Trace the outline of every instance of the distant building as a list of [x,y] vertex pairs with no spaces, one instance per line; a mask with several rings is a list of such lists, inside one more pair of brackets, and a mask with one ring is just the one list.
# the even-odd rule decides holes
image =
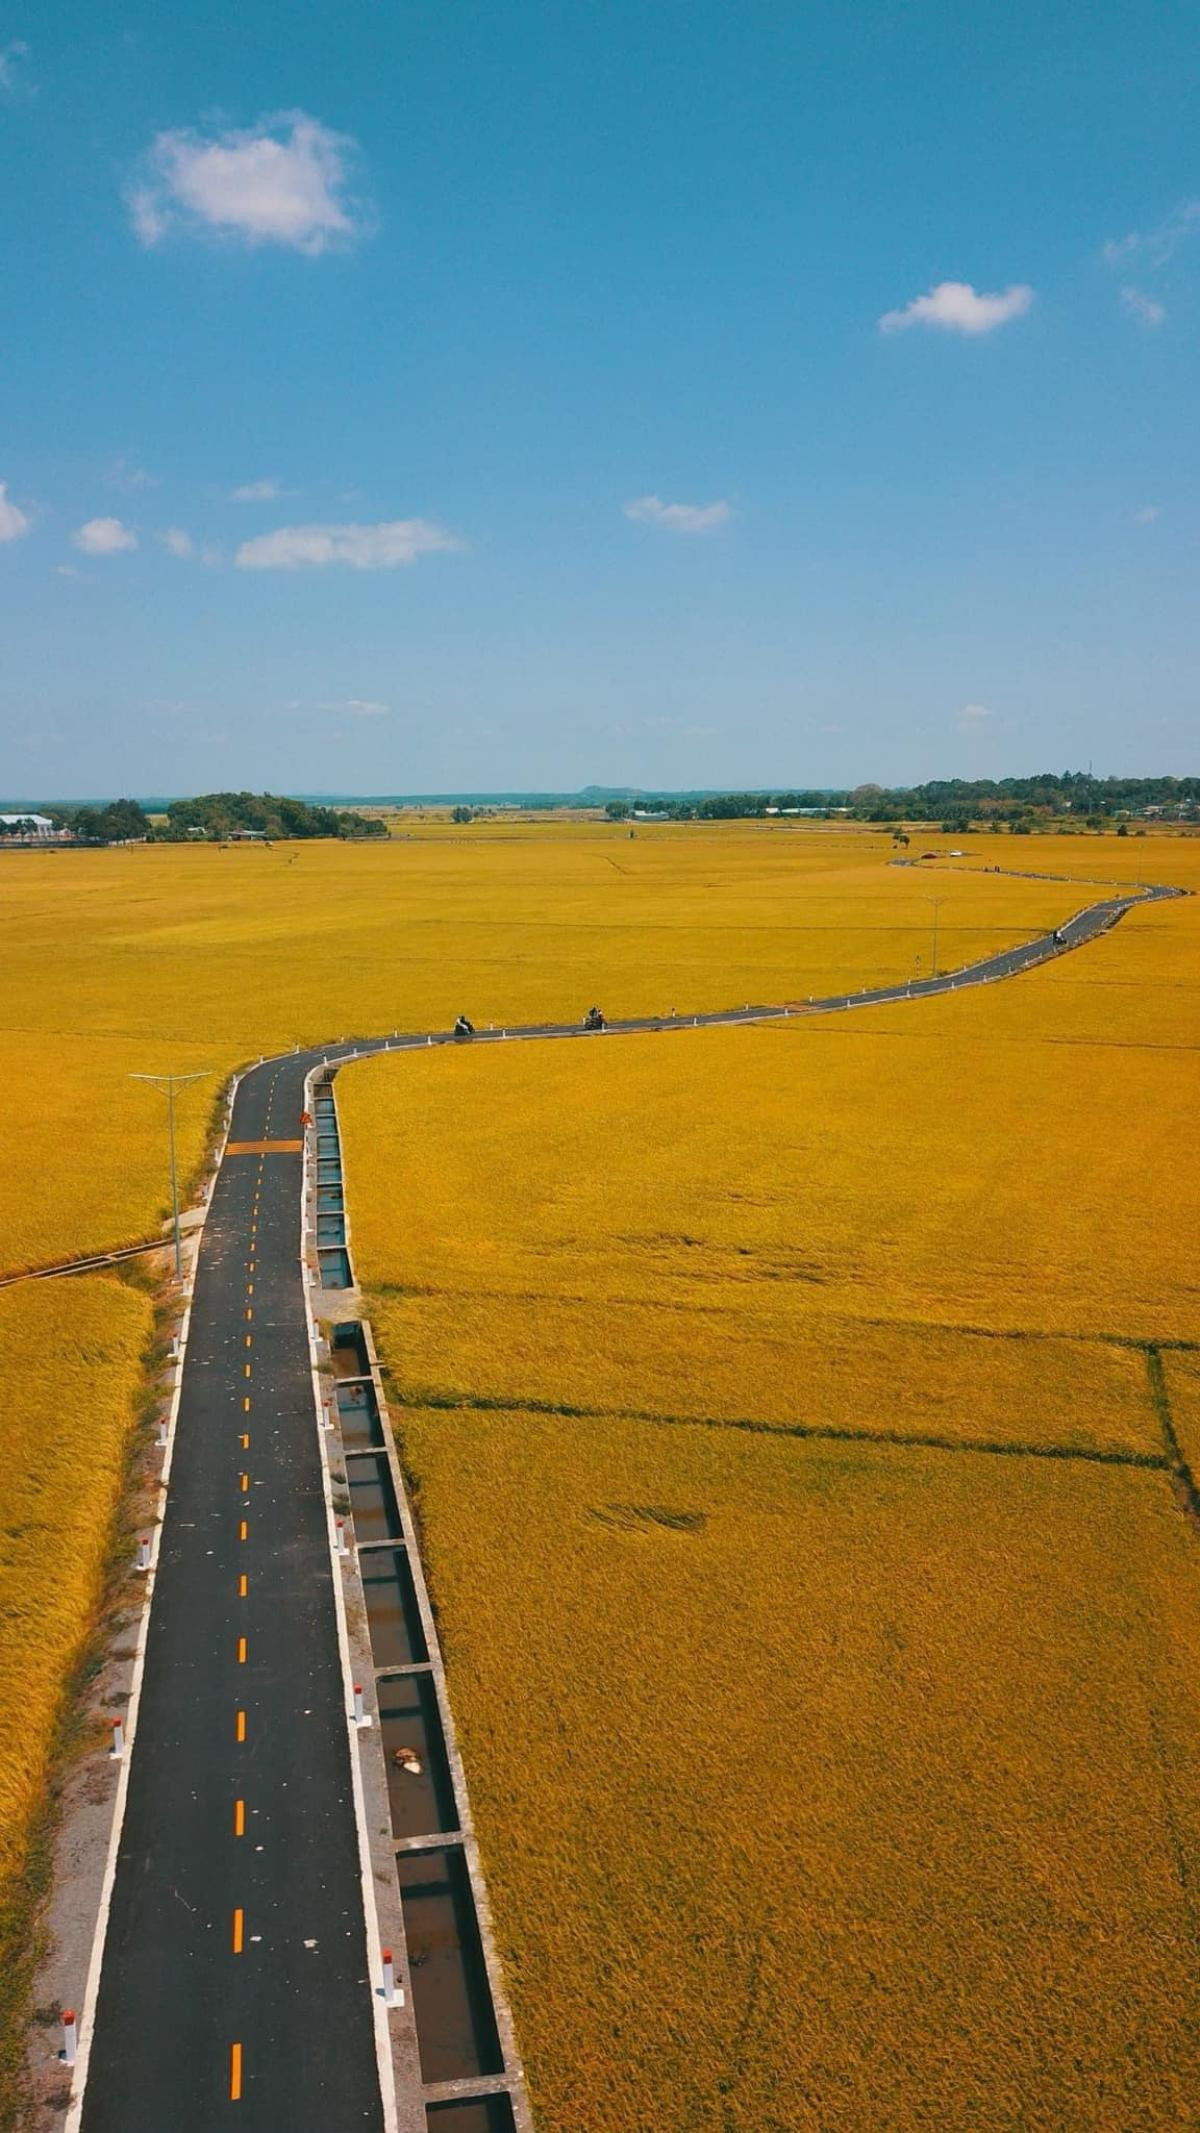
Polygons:
[[50,818],[31,812],[18,813],[0,813],[0,829],[8,833],[43,840],[52,839],[62,834]]

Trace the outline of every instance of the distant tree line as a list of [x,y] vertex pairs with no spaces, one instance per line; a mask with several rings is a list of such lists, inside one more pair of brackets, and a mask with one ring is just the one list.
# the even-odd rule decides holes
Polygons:
[[387,835],[384,821],[352,811],[313,805],[283,796],[241,792],[212,794],[171,802],[166,809],[166,824],[152,820],[139,803],[125,798],[99,806],[51,807],[46,809],[52,820],[82,842],[106,845],[132,841],[185,841],[194,831],[218,841],[237,831],[254,830],[273,840],[376,837]]
[[961,834],[972,826],[1006,827],[1019,834],[1059,819],[1100,829],[1116,817],[1143,815],[1149,808],[1175,819],[1200,821],[1200,777],[1098,778],[1081,771],[997,780],[939,780],[909,787],[890,788],[870,782],[851,789],[745,792],[685,800],[669,794],[608,802],[606,812],[611,819],[626,819],[638,810],[671,820],[731,820],[795,812],[882,824],[912,821],[939,823],[949,834]]
[[831,812],[846,803],[848,794],[816,789],[786,793],[748,792],[690,798],[644,795],[634,800],[615,800],[607,803],[605,811],[610,819],[625,820],[636,811],[646,811],[673,820],[713,820],[758,818],[770,813],[791,811],[817,813]]

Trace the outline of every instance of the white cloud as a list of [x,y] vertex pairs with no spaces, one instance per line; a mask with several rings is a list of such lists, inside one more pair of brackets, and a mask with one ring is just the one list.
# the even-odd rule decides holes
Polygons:
[[1148,232],[1132,231],[1121,239],[1107,243],[1103,249],[1103,258],[1108,265],[1116,266],[1138,258],[1155,267],[1166,264],[1182,243],[1200,228],[1200,197],[1182,201],[1161,224]]
[[1153,523],[1160,517],[1160,507],[1153,504],[1147,504],[1136,511],[1134,515],[1134,522],[1139,525],[1148,525]]
[[294,569],[341,564],[360,570],[391,568],[412,563],[422,554],[458,551],[464,544],[438,525],[417,518],[369,525],[345,524],[314,524],[285,527],[243,542],[236,551],[236,564],[243,569]]
[[973,702],[962,706],[957,715],[959,727],[966,731],[978,731],[993,715],[989,707]]
[[12,94],[23,88],[28,91],[29,86],[24,77],[22,62],[28,57],[29,47],[24,41],[15,40],[0,49],[0,93]]
[[0,482],[0,543],[11,541],[21,537],[29,530],[30,523],[29,516],[7,498],[7,483]]
[[137,536],[118,519],[113,517],[98,517],[87,522],[75,531],[72,537],[73,544],[85,554],[100,557],[137,548]]
[[1154,328],[1161,324],[1166,316],[1165,306],[1159,301],[1128,283],[1120,288],[1120,299],[1125,308],[1144,326]]
[[158,487],[158,478],[121,454],[111,465],[107,478],[111,484],[124,490],[134,492]]
[[313,256],[353,241],[369,225],[369,211],[348,191],[356,143],[297,110],[266,117],[253,129],[228,131],[208,137],[188,128],[157,134],[146,159],[143,174],[126,195],[135,230],[142,244],[152,248],[177,229],[188,233],[212,231],[244,240],[248,245],[281,244]]
[[945,281],[903,307],[884,313],[878,322],[881,332],[890,333],[923,325],[973,336],[983,335],[1028,312],[1034,300],[1035,291],[1028,284],[1014,284],[1002,292],[978,293],[970,283]]
[[178,527],[171,527],[158,536],[170,553],[183,561],[191,558],[195,555],[195,544],[190,534]]
[[718,499],[706,505],[667,503],[655,495],[646,495],[625,503],[623,515],[635,522],[655,525],[678,533],[693,534],[709,532],[726,523],[732,514],[728,500]]
[[264,478],[240,485],[231,491],[231,500],[242,502],[272,501],[280,496],[281,490],[279,482],[273,478]]
[[300,711],[311,708],[323,714],[349,715],[353,717],[377,717],[390,715],[390,706],[382,701],[367,699],[353,698],[318,702],[308,708],[301,700],[294,700],[286,707],[291,711]]

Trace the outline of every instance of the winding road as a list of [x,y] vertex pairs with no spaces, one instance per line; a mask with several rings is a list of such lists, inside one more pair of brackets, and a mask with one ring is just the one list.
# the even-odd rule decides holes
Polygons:
[[[301,1260],[304,1078],[316,1066],[370,1050],[404,1050],[456,1041],[444,1033],[357,1040],[266,1061],[242,1077],[199,1251],[124,1811],[116,1823],[111,1902],[99,1930],[69,2125],[88,2133],[386,2133],[374,2004],[379,1951],[370,1950]],[[805,1002],[611,1023],[605,1035],[730,1025],[928,997],[1016,975],[1095,939],[1135,904],[1184,893],[1155,888],[1094,903],[1060,929],[947,976]],[[475,1044],[580,1037],[579,1025],[550,1024],[478,1033]]]

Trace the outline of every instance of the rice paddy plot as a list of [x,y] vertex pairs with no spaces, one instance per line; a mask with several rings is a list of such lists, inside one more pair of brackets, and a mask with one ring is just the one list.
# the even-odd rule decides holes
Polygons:
[[560,2133],[877,2133],[878,2128],[1119,2132],[1186,2124],[1199,2075],[1193,1890],[1200,1865],[1200,1591],[1193,1540],[1161,1473],[878,1446],[819,1446],[703,1429],[501,1412],[408,1410],[403,1425],[502,1951],[540,2128]]

